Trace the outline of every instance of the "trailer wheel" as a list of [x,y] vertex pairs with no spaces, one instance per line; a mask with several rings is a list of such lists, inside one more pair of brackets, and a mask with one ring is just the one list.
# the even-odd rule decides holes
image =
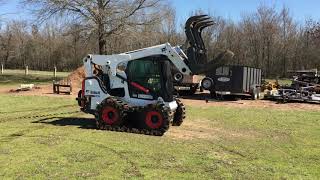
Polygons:
[[209,90],[213,88],[214,84],[214,82],[211,78],[207,77],[203,78],[205,79],[202,79],[201,83],[201,87],[205,90]]

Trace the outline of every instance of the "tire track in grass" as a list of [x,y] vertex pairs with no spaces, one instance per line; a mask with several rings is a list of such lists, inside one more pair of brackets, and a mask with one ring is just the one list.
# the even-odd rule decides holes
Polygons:
[[19,138],[24,136],[26,134],[45,128],[45,126],[36,126],[38,127],[34,127],[22,130],[19,131],[11,134],[7,136],[0,136],[0,137],[4,137],[0,139],[0,142],[8,143]]
[[0,114],[6,114],[19,113],[23,113],[33,111],[37,111],[50,110],[54,110],[62,108],[71,107],[77,107],[77,105],[63,105],[65,106],[60,106],[48,108],[42,108],[30,109],[26,109],[19,111],[8,111],[0,112]]
[[0,123],[2,123],[15,120],[15,121],[23,119],[32,119],[43,118],[56,116],[69,114],[69,115],[73,114],[77,114],[81,112],[82,111],[77,110],[76,111],[60,112],[55,113],[43,114],[42,112],[40,113],[34,113],[34,115],[30,116],[24,116],[8,118],[0,118]]
[[[116,150],[102,144],[95,143],[89,142],[83,140],[75,139],[71,139],[69,140],[76,141],[81,143],[85,143],[90,144],[96,146],[100,148],[106,149],[117,155],[119,157],[124,160],[129,164],[131,168],[126,171],[127,172],[131,174],[132,175],[133,173],[135,177],[141,177],[143,178],[144,176],[139,169],[138,165],[134,162],[129,159],[128,157],[121,153],[117,151]],[[31,116],[23,116],[19,117],[9,118],[3,121],[0,118],[0,123],[5,122],[12,120],[30,119],[47,118],[53,117],[55,116],[69,114],[67,115],[80,113],[82,111],[76,110],[78,111],[66,112],[62,112],[46,114],[40,114],[42,113],[35,114]],[[8,136],[3,136],[3,137],[0,141],[1,142],[10,142],[18,138],[25,138],[30,137],[39,138],[44,137],[49,138],[49,136],[30,136],[24,135],[31,132],[32,132],[36,130],[39,130],[39,126],[35,128],[31,129],[27,129],[19,131]],[[42,129],[46,126],[40,126],[41,128],[40,129]]]
[[[131,176],[133,172],[135,177],[136,177],[144,178],[144,176],[140,170],[138,164],[131,160],[130,159],[130,158],[126,156],[122,153],[110,147],[103,144],[90,142],[88,141],[78,139],[70,138],[66,138],[66,140],[69,140],[82,143],[89,144],[95,146],[99,148],[108,150],[116,155],[126,162],[128,164],[129,164],[132,169],[128,169],[130,170],[129,172]],[[24,134],[26,134],[25,132],[29,133],[34,131],[30,130],[23,130],[25,131],[20,131],[16,133],[14,133],[8,136],[4,136],[4,138],[2,139],[0,139],[0,142],[7,139],[7,140],[11,140],[11,141],[17,138],[51,138],[56,136],[52,135],[54,136],[39,136],[41,135],[35,136],[29,136]],[[44,125],[41,129],[45,127]]]
[[[107,149],[115,154],[122,159],[123,159],[133,168],[129,170],[130,175],[132,172],[135,176],[136,177],[140,177],[144,178],[144,176],[139,169],[138,165],[133,161],[132,161],[126,156],[122,153],[117,151],[116,150],[102,144],[90,142],[82,140],[74,139],[71,140],[75,141],[90,144],[98,147],[103,149]],[[126,172],[128,172],[127,170]]]

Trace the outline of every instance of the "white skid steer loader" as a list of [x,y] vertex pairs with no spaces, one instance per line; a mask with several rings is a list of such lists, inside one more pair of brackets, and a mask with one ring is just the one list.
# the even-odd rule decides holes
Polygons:
[[[222,64],[227,57],[232,57],[234,53],[226,51],[213,60],[208,61],[206,51],[201,34],[204,29],[214,24],[211,18],[206,15],[191,16],[187,21],[185,29],[187,38],[186,45],[187,54],[178,46],[173,48],[169,43],[114,55],[89,55],[83,59],[86,73],[86,77],[82,84],[82,90],[79,91],[77,99],[82,111],[95,115],[98,129],[104,129],[156,135],[162,135],[168,130],[170,123],[175,126],[181,125],[185,116],[185,107],[181,101],[173,96],[175,88],[181,94],[181,88],[191,94],[195,93],[200,81],[195,75],[209,75],[215,72],[215,68]],[[212,83],[208,84],[206,80],[212,80],[206,77],[202,80],[202,84],[208,85],[207,90],[212,89]]]
[[185,63],[184,58],[178,52],[169,43],[133,51],[114,55],[89,55],[83,59],[86,76],[82,83],[82,90],[79,91],[77,100],[83,112],[89,113],[94,115],[96,120],[97,128],[118,131],[124,131],[144,134],[161,136],[168,130],[170,123],[174,126],[180,126],[185,116],[185,107],[181,101],[173,96],[174,89],[173,85],[172,72],[173,67],[184,75],[192,75],[191,71]]

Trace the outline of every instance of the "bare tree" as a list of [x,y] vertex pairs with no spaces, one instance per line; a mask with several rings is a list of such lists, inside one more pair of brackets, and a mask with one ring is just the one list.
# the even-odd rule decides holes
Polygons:
[[175,36],[176,36],[177,32],[176,31],[176,17],[175,10],[169,7],[168,10],[168,12],[165,17],[164,15],[163,21],[161,25],[162,33],[164,34],[166,41],[175,44],[177,44],[177,40]]
[[[5,64],[7,68],[22,68],[25,64],[32,68],[42,70],[51,70],[55,65],[60,70],[72,70],[81,64],[80,58],[85,56],[86,52],[117,53],[133,50],[158,44],[168,42],[174,45],[182,45],[185,39],[182,24],[181,29],[176,28],[176,17],[174,8],[164,6],[166,2],[159,0],[23,0],[25,4],[30,5],[35,13],[42,24],[31,24],[24,20],[15,20],[4,22],[0,29],[0,61]],[[237,22],[216,15],[212,15],[216,24],[206,29],[202,34],[207,50],[209,60],[214,59],[227,48],[234,52],[235,56],[232,60],[223,63],[246,65],[260,67],[265,73],[266,77],[285,76],[288,69],[297,69],[320,68],[320,23],[311,19],[301,24],[295,23],[287,8],[278,11],[275,7],[261,6],[253,13],[248,13]],[[207,13],[199,10],[189,15]]]
[[292,44],[293,46],[294,44],[294,39],[296,36],[296,26],[293,21],[289,14],[289,9],[285,7],[281,10],[279,17],[280,21],[280,27],[281,31],[280,36],[281,52],[282,56],[282,76],[286,76],[287,69],[289,57],[294,52],[289,52],[293,50]]
[[5,31],[0,36],[0,51],[2,59],[2,65],[3,63],[6,67],[6,64],[8,64],[9,57],[10,55],[10,51],[12,48],[12,39],[13,35],[9,26],[7,26]]
[[159,7],[163,4],[161,0],[89,0],[24,0],[23,3],[31,5],[35,13],[41,22],[55,16],[65,17],[70,18],[81,23],[84,30],[89,31],[91,35],[93,31],[96,36],[97,36],[99,51],[100,55],[105,52],[106,38],[115,33],[129,26],[145,25],[157,21],[161,18],[160,14],[161,12]]

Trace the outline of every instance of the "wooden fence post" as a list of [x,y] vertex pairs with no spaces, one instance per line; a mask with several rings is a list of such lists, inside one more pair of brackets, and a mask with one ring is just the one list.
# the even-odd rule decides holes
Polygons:
[[57,75],[57,70],[56,66],[54,66],[54,71],[53,73],[55,80]]
[[28,66],[25,66],[25,75],[28,75]]

